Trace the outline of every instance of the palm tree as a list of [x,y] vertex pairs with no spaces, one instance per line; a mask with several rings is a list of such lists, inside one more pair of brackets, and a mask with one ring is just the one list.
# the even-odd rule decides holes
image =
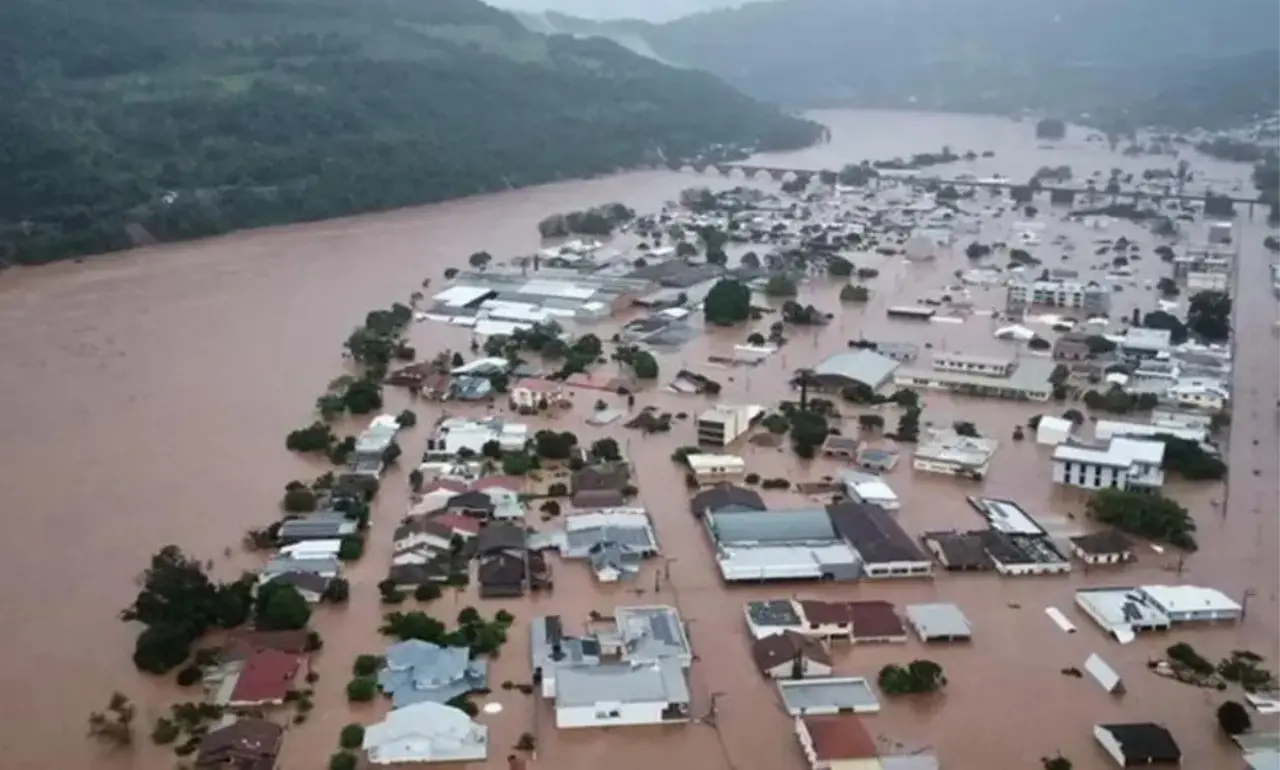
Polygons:
[[799,407],[800,411],[806,411],[808,406],[808,391],[809,387],[818,384],[813,370],[808,368],[803,368],[796,371],[794,382],[800,389],[800,396]]

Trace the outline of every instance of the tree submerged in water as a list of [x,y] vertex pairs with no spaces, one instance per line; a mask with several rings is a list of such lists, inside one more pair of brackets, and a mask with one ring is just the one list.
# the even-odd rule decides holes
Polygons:
[[101,742],[118,747],[132,746],[134,736],[133,725],[136,709],[129,699],[120,692],[115,692],[111,695],[105,710],[92,712],[88,719],[89,735]]

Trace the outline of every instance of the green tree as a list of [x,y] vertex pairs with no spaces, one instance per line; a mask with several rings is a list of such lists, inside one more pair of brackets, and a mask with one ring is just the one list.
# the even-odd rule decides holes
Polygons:
[[835,277],[848,277],[852,275],[854,271],[854,265],[848,260],[838,256],[833,256],[828,259],[827,266],[828,273]]
[[1187,329],[1206,342],[1224,342],[1229,339],[1231,331],[1232,302],[1227,292],[1215,291],[1202,291],[1192,296],[1188,302]]
[[764,292],[767,296],[776,298],[789,297],[794,297],[797,293],[797,288],[795,282],[791,279],[782,275],[775,275],[769,279],[765,287]]
[[1252,720],[1246,708],[1237,701],[1226,701],[1219,706],[1216,712],[1217,721],[1221,730],[1229,736],[1234,736],[1249,732],[1252,728]]
[[591,449],[592,456],[605,461],[615,461],[621,459],[621,452],[618,443],[614,438],[606,437],[593,442]]
[[426,613],[416,611],[407,613],[393,612],[386,616],[380,630],[383,635],[396,637],[402,640],[415,639],[440,644],[445,638],[447,630],[444,624]]
[[322,598],[325,601],[336,604],[342,604],[348,601],[350,594],[350,587],[349,583],[346,579],[339,577],[333,577],[327,584]]
[[373,700],[377,693],[377,682],[371,677],[355,677],[346,685],[346,692],[348,700],[352,702],[368,702]]
[[383,660],[380,656],[369,654],[362,654],[357,656],[353,664],[352,671],[354,677],[371,677],[375,675],[382,666]]
[[417,422],[417,416],[411,409],[405,409],[398,414],[396,420],[397,424],[402,428],[406,429],[414,427]]
[[1196,550],[1194,535],[1196,528],[1194,521],[1182,505],[1157,493],[1134,492],[1116,489],[1102,489],[1092,494],[1086,504],[1086,509],[1090,516],[1101,522],[1138,536],[1166,542],[1185,550]]
[[711,289],[704,300],[703,307],[706,322],[714,325],[729,326],[747,320],[750,316],[750,290],[743,284],[733,279],[720,279]]
[[638,350],[633,355],[630,361],[630,365],[633,372],[638,379],[645,380],[649,380],[656,379],[659,374],[659,368],[656,360],[654,356],[646,351]]
[[88,719],[89,731],[90,736],[101,742],[120,747],[131,746],[134,738],[133,723],[136,713],[136,708],[128,698],[119,692],[114,692],[110,698],[104,711],[91,713]]
[[850,284],[843,287],[840,292],[839,298],[841,302],[852,303],[864,303],[868,301],[870,297],[870,291],[864,285],[858,285]]
[[560,432],[547,430],[541,430],[534,435],[534,445],[537,455],[545,459],[565,460],[570,457],[578,443],[576,435],[570,432],[564,431]]
[[339,739],[339,744],[342,749],[354,751],[362,747],[365,729],[362,725],[352,723],[343,727]]
[[260,630],[291,630],[304,629],[309,621],[311,610],[306,601],[294,586],[276,581],[271,581],[260,586],[254,608],[254,619],[255,627]]

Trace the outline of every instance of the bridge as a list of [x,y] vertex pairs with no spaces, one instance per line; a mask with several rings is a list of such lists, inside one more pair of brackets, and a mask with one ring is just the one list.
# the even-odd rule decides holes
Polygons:
[[[872,186],[878,188],[884,181],[930,188],[951,187],[958,191],[984,189],[999,193],[1009,193],[1018,203],[1031,203],[1037,193],[1048,193],[1052,203],[1071,205],[1077,196],[1110,198],[1112,204],[1126,201],[1136,203],[1151,201],[1160,204],[1170,201],[1206,203],[1211,199],[1207,193],[1187,193],[1168,188],[1162,192],[1151,192],[1131,190],[1099,189],[1093,186],[1080,187],[1040,184],[1031,185],[1004,180],[964,180],[919,176],[893,171],[873,180]],[[724,177],[732,177],[736,174],[741,178],[752,180],[764,175],[776,182],[794,180],[809,184],[815,177],[834,179],[838,172],[829,170],[800,169],[735,163],[672,163],[668,167],[675,171],[703,174],[716,173]],[[1253,216],[1255,206],[1263,203],[1257,198],[1234,197],[1214,194],[1212,198],[1216,203],[1247,206],[1249,218]]]

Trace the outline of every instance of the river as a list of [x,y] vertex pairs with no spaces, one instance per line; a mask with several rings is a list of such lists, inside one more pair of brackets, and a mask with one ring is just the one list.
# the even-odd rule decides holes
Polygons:
[[[135,674],[128,657],[137,629],[117,620],[150,553],[174,542],[229,576],[260,561],[238,547],[244,530],[271,521],[284,483],[320,470],[283,449],[284,434],[309,420],[308,409],[326,382],[341,371],[340,342],[367,310],[396,301],[478,249],[506,258],[537,247],[536,222],[550,214],[615,200],[647,212],[692,184],[729,185],[737,182],[655,170],[560,184],[375,215],[266,230],[0,274],[0,489],[6,490],[6,533],[0,544],[0,598],[8,623],[0,680],[12,703],[0,732],[0,763],[10,770],[172,768],[173,754],[148,745],[149,725],[182,695],[171,681]],[[1238,753],[1219,737],[1212,712],[1223,696],[1156,678],[1144,663],[1179,639],[1214,657],[1248,647],[1277,664],[1278,377],[1280,358],[1261,210],[1252,222],[1241,216],[1236,328],[1246,330],[1238,350],[1228,503],[1219,484],[1168,484],[1198,520],[1201,549],[1174,574],[1174,557],[1147,552],[1122,576],[1077,571],[1068,578],[941,577],[932,583],[726,589],[720,581],[669,453],[693,438],[687,422],[665,436],[625,438],[670,563],[671,584],[655,594],[651,577],[630,588],[598,586],[581,565],[558,565],[555,594],[529,600],[478,601],[469,593],[449,593],[433,607],[445,619],[472,602],[487,615],[505,606],[519,620],[491,678],[528,681],[526,618],[556,612],[572,620],[619,603],[674,603],[685,613],[700,661],[693,668],[694,712],[702,714],[717,692],[717,726],[556,732],[541,705],[537,768],[647,770],[661,763],[710,770],[800,770],[804,765],[788,719],[749,661],[740,605],[749,598],[790,595],[956,601],[976,627],[972,646],[923,650],[918,644],[836,651],[836,671],[873,677],[884,663],[930,657],[947,669],[947,693],[925,705],[890,702],[866,723],[874,733],[909,750],[932,747],[947,769],[1038,768],[1038,758],[1061,750],[1081,770],[1108,767],[1090,736],[1094,722],[1155,721],[1168,725],[1183,747],[1185,768],[1231,767]],[[760,164],[819,169],[940,149],[995,151],[995,157],[938,168],[939,175],[992,174],[1025,180],[1040,166],[1071,165],[1079,179],[1094,170],[1173,167],[1171,157],[1123,157],[1075,132],[1053,149],[1039,149],[1031,123],[953,115],[835,112],[816,115],[833,129],[830,144],[756,159]],[[1003,352],[986,321],[910,327],[884,319],[884,306],[925,296],[965,261],[961,252],[923,267],[872,254],[857,261],[880,269],[871,304],[840,313],[833,286],[805,285],[801,299],[839,313],[837,323],[820,332],[802,332],[774,361],[726,382],[721,401],[767,403],[788,393],[784,372],[843,349],[849,337],[901,339],[975,353]],[[315,624],[327,642],[317,659],[316,712],[288,733],[282,768],[308,770],[322,767],[347,721],[373,722],[379,706],[348,707],[342,692],[355,654],[382,651],[376,585],[390,559],[390,530],[404,513],[406,494],[402,469],[383,484],[365,557],[348,571],[354,598],[345,608],[317,610]],[[1074,587],[1123,582],[1192,582],[1250,597],[1246,621],[1231,627],[1195,628],[1119,647],[1071,607]],[[982,490],[1041,512],[1081,511],[1081,499],[1052,489],[1044,448],[1006,441]],[[963,498],[979,487],[913,472],[904,462],[889,480],[903,499],[902,520],[910,532],[977,525]],[[963,418],[1001,440],[1040,408],[928,394],[923,420],[944,424]],[[116,689],[139,703],[137,747],[110,752],[80,737],[86,718]],[[479,717],[491,730],[490,768],[505,768],[509,746],[534,723],[532,697],[493,688],[503,712]],[[830,460],[804,467],[787,453],[752,446],[743,450],[753,471],[795,479],[832,473]],[[1129,694],[1115,701],[1092,682],[1059,674],[1098,651],[1124,678]],[[707,355],[743,341],[744,329],[706,334],[659,363],[704,368]],[[467,345],[462,332],[424,323],[411,331],[419,352]],[[400,441],[410,454],[419,450],[440,407],[416,405],[420,424]],[[696,414],[703,400],[647,391],[638,402]],[[1247,178],[1248,168],[1195,157],[1191,166],[1213,178]],[[1116,295],[1114,317],[1154,305],[1151,293],[1136,288]],[[1061,606],[1081,628],[1065,636],[1041,613],[1045,605]],[[1144,247],[1138,280],[1161,276],[1168,268]],[[565,417],[558,422],[588,440],[623,430],[591,428]],[[1143,230],[1120,221],[1108,232],[1151,244]],[[803,497],[771,492],[770,500],[801,507]],[[1076,227],[1044,214],[1052,233]],[[392,412],[408,402],[388,389]],[[64,583],[49,576],[54,567],[72,572]],[[1008,219],[983,234],[995,241]],[[996,290],[978,304],[1002,305]]]

